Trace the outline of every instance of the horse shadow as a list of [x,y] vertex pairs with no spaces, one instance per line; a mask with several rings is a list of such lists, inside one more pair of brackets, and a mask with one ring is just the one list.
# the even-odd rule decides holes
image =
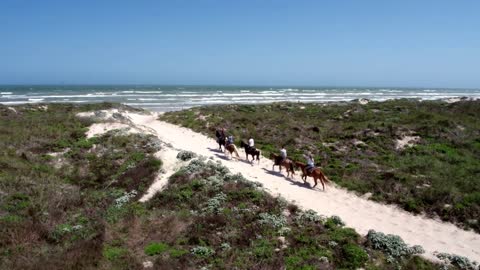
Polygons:
[[219,158],[227,161],[228,161],[232,160],[226,156],[227,155],[215,153],[214,155]]
[[206,148],[212,152],[221,153],[223,153],[223,151],[217,148],[214,148],[208,147]]
[[301,182],[295,181],[292,177],[288,177],[283,174],[283,173],[267,169],[268,168],[262,168],[266,173],[272,175],[282,177],[288,181],[293,185],[298,186],[304,188],[313,189],[309,182],[303,183],[305,182]]

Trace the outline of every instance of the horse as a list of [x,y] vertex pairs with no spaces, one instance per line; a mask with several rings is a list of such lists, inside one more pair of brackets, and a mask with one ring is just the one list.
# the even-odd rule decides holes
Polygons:
[[260,150],[252,148],[246,143],[242,140],[241,139],[241,144],[240,146],[245,149],[246,157],[247,161],[251,161],[248,159],[248,155],[251,155],[252,157],[252,163],[255,159],[255,156],[259,164],[260,162]]
[[[280,161],[279,158],[281,158],[280,156],[273,153],[270,154],[270,160],[271,158],[274,162],[274,164],[272,166],[272,170],[274,170],[274,166],[279,166],[280,172],[281,172],[283,166],[286,168],[287,172],[287,177],[290,177],[290,172],[293,178],[294,174],[294,165],[291,159],[283,159]],[[276,163],[278,163],[279,161],[279,164]]]
[[313,177],[315,184],[313,187],[317,186],[317,180],[319,179],[321,182],[324,191],[325,189],[325,183],[329,183],[331,182],[319,168],[314,168],[309,174],[306,170],[307,165],[305,163],[294,161],[295,166],[299,167],[302,171],[302,179],[306,184],[306,177],[308,176]]
[[228,150],[232,159],[233,159],[233,153],[235,153],[238,159],[239,158],[241,157],[239,155],[236,147],[235,144],[231,143],[233,144],[224,144],[225,149],[224,153],[226,153],[226,150]]
[[[225,149],[226,142],[226,138],[225,134],[223,134],[220,132],[216,131],[217,142],[219,145],[219,150],[222,151],[222,147],[223,145]],[[225,153],[225,150],[224,151]]]

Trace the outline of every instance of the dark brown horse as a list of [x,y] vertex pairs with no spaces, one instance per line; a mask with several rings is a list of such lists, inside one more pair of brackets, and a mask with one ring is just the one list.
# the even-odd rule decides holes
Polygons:
[[322,184],[323,190],[325,190],[325,183],[329,183],[330,181],[325,175],[319,168],[314,168],[311,172],[307,172],[306,169],[307,165],[304,163],[295,161],[294,164],[299,168],[302,170],[302,178],[305,183],[306,183],[306,177],[308,176],[313,177],[315,183],[314,188],[317,184],[317,180],[319,179],[320,180]]
[[242,140],[241,139],[241,144],[240,146],[245,149],[246,157],[247,161],[250,161],[248,157],[248,155],[251,155],[252,157],[252,163],[255,159],[259,162],[257,163],[260,163],[260,150],[253,148],[252,148],[246,143]]
[[217,139],[217,143],[219,144],[219,150],[222,151],[222,147],[223,145],[225,149],[226,141],[226,137],[225,133],[221,130],[216,130],[215,134]]
[[287,172],[287,177],[290,177],[290,172],[292,177],[294,176],[294,165],[292,161],[293,160],[287,159],[289,158],[283,160],[283,158],[281,161],[281,156],[271,153],[270,156],[270,160],[271,158],[274,162],[274,164],[272,166],[272,170],[274,170],[274,166],[279,166],[280,173],[282,170],[282,166],[284,166],[286,168]]

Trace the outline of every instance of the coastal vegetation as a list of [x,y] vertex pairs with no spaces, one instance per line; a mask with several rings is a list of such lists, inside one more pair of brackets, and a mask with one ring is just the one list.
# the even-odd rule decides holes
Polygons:
[[265,157],[272,153],[277,153],[282,145],[286,146],[290,158],[301,161],[306,150],[314,154],[316,165],[321,167],[330,179],[342,186],[377,201],[395,204],[410,212],[426,214],[480,232],[480,134],[480,101],[463,101],[452,103],[440,101],[423,101],[402,99],[382,102],[350,102],[326,104],[279,103],[262,105],[230,105],[197,107],[182,111],[164,113],[159,119],[184,126],[213,137],[215,128],[223,127],[238,140],[252,136]]
[[[156,137],[140,133],[132,134],[117,129],[88,139],[84,133],[96,119],[75,117],[80,112],[115,108],[121,111],[134,109],[113,104],[81,105],[48,105],[0,106],[0,269],[283,269],[437,269],[441,266],[425,260],[417,255],[423,252],[420,246],[409,247],[398,237],[372,231],[365,238],[346,226],[339,217],[324,217],[310,210],[305,211],[279,197],[273,197],[261,189],[261,183],[248,181],[241,174],[234,174],[221,164],[187,151],[178,153],[177,159],[190,162],[169,178],[167,186],[144,204],[138,201],[161,170],[162,162],[153,155],[163,147]],[[471,265],[465,258],[443,253],[441,257],[455,262],[445,268],[454,269]]]
[[161,162],[152,155],[159,149],[153,137],[139,134],[115,134],[111,132],[99,137],[86,138],[85,133],[92,121],[74,116],[79,112],[113,108],[122,106],[109,104],[87,105],[82,106],[49,104],[44,106],[32,105],[10,107],[0,106],[0,269],[78,269],[107,268],[100,265],[130,255],[126,250],[106,243],[111,234],[115,234],[119,223],[126,222],[130,216],[142,209],[136,201],[151,183],[161,166]]

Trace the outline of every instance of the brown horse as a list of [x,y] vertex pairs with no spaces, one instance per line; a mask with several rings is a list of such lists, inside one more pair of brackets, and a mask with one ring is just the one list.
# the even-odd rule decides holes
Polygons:
[[227,149],[230,154],[230,156],[233,160],[233,153],[235,153],[238,159],[239,158],[240,158],[236,147],[233,143],[231,144],[226,144],[225,142],[225,149],[224,153],[226,153]]
[[255,159],[259,162],[257,163],[260,163],[260,150],[253,148],[249,147],[249,145],[242,140],[241,139],[241,144],[240,146],[245,149],[246,157],[247,161],[250,161],[248,157],[248,155],[251,155],[252,157],[252,163]]
[[325,175],[319,168],[314,168],[309,174],[306,170],[306,166],[308,166],[304,163],[295,161],[294,164],[302,170],[302,178],[305,183],[306,183],[306,177],[309,176],[314,178],[315,185],[313,186],[314,188],[317,184],[317,180],[319,179],[320,180],[322,184],[323,190],[325,190],[325,183],[329,183],[330,181]]
[[282,171],[282,166],[284,166],[286,168],[287,172],[287,177],[290,177],[290,172],[292,177],[294,176],[294,165],[291,159],[285,159],[280,161],[280,156],[273,153],[270,154],[270,160],[271,158],[274,162],[274,164],[272,166],[272,170],[274,170],[274,166],[279,166],[280,172]]

